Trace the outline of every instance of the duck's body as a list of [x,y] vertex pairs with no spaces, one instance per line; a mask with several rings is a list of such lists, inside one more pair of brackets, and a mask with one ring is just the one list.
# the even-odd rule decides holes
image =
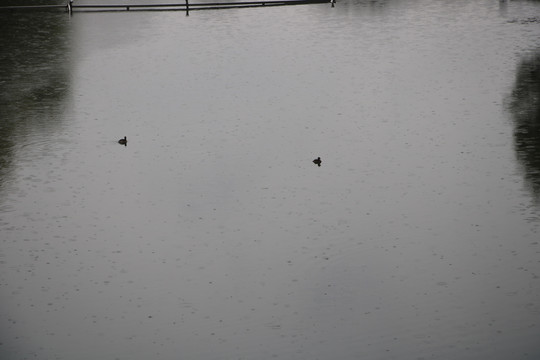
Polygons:
[[127,145],[127,137],[125,136],[124,138],[119,140],[118,143],[123,145]]
[[313,164],[314,163],[320,167],[322,162],[320,157],[317,157],[319,158],[313,160]]

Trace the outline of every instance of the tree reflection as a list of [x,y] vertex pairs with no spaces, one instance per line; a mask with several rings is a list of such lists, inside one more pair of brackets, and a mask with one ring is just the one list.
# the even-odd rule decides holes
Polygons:
[[540,204],[540,48],[533,55],[523,59],[517,70],[515,85],[510,98],[510,109],[514,118],[515,126],[514,136],[515,148],[518,159],[523,166],[525,179],[530,186],[534,195],[536,202]]
[[14,159],[18,144],[25,143],[28,132],[54,132],[58,127],[69,87],[70,71],[70,51],[68,30],[69,18],[64,12],[18,12],[2,11],[0,15],[0,163],[0,192],[14,168]]

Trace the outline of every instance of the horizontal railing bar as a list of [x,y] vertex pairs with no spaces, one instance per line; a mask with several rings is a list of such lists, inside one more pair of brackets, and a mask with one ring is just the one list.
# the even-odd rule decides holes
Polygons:
[[35,5],[19,6],[21,5],[13,6],[0,6],[0,9],[34,9],[53,8],[66,8],[66,7],[65,3],[64,5]]
[[[236,2],[226,2],[218,3],[220,2],[208,3],[189,3],[190,10],[192,7],[223,6],[257,5],[262,4],[270,5],[275,4],[288,4],[292,5],[299,4],[322,3],[327,3],[331,0],[286,0],[280,1],[272,0],[270,1],[258,1]],[[186,3],[179,3],[175,4],[111,4],[99,5],[93,4],[85,5],[73,4],[72,9],[83,8],[127,8],[125,7],[134,8],[168,7],[185,7]]]
[[172,3],[150,4],[76,4],[68,0],[68,5],[40,5],[18,6],[0,6],[0,10],[11,9],[41,9],[66,8],[70,11],[77,9],[83,10],[88,9],[91,11],[104,11],[117,9],[120,10],[124,9],[128,10],[132,9],[147,10],[157,9],[170,10],[191,10],[214,9],[224,9],[248,7],[274,6],[295,5],[325,3],[333,3],[334,0],[272,0],[266,1],[262,0],[256,1],[222,2],[194,3]]

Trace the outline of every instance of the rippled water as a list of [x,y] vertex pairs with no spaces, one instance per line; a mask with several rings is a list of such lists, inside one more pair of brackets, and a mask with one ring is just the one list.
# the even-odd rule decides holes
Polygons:
[[[1,359],[538,359],[540,324],[540,142],[539,125],[540,3],[536,1],[339,1],[335,8],[323,5],[194,12],[75,12],[0,12],[0,348]],[[127,147],[116,143],[127,135]],[[320,155],[321,168],[311,162]]]

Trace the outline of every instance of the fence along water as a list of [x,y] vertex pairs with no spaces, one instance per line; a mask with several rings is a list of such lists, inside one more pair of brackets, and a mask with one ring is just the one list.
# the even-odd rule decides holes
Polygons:
[[45,10],[64,9],[70,14],[75,11],[170,11],[186,11],[187,16],[190,10],[225,9],[270,6],[281,6],[302,5],[328,3],[334,8],[336,0],[290,0],[250,1],[228,2],[198,3],[191,3],[187,0],[183,3],[145,4],[85,4],[75,4],[73,0],[68,0],[65,5],[38,5],[0,6],[0,10],[7,10],[11,11],[22,10]]

